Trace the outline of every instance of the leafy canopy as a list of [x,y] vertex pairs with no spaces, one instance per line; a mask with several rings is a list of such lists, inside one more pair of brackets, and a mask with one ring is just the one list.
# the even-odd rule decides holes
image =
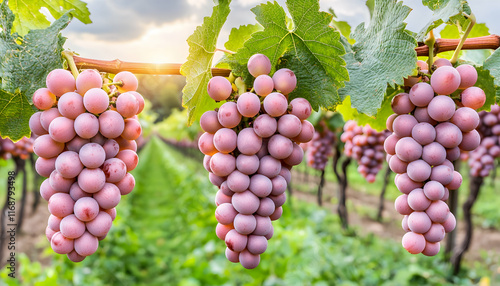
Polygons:
[[188,109],[188,125],[192,124],[194,120],[199,119],[204,112],[218,106],[208,95],[207,88],[208,82],[212,76],[211,73],[212,62],[216,48],[217,39],[223,25],[230,11],[229,6],[230,0],[220,0],[214,8],[210,17],[205,17],[202,25],[197,27],[193,34],[187,40],[189,47],[189,55],[186,63],[181,66],[181,74],[186,76],[186,84],[183,90],[183,106]]
[[458,21],[462,27],[466,27],[468,21],[462,16],[462,12],[469,14],[471,13],[469,6],[465,2],[461,0],[422,0],[422,3],[434,12],[431,17],[429,21],[420,31],[417,36],[417,41],[423,41],[428,32],[437,27],[443,23],[450,22],[450,23]]
[[366,28],[363,22],[357,27],[351,36],[356,42],[352,47],[344,38],[342,42],[346,48],[347,54],[343,57],[346,61],[350,79],[340,91],[343,100],[349,96],[353,108],[356,108],[358,112],[373,116],[381,106],[387,86],[403,85],[403,78],[411,74],[415,67],[417,59],[415,49],[417,42],[409,32],[405,30],[406,25],[404,21],[411,9],[394,0],[376,0],[372,19]]
[[0,23],[3,29],[0,33],[0,55],[2,55],[0,69],[1,84],[0,101],[0,135],[4,137],[8,136],[15,141],[30,135],[29,118],[34,111],[30,105],[31,98],[35,90],[45,85],[45,79],[49,71],[62,67],[62,59],[61,54],[65,38],[60,35],[60,31],[66,27],[71,19],[71,15],[65,14],[57,20],[48,28],[41,30],[31,30],[25,37],[20,37],[17,33],[11,34],[13,24],[15,17],[5,2],[0,5]]
[[253,78],[248,72],[246,65],[248,60],[253,54],[260,53],[264,54],[270,59],[272,66],[271,75],[277,68],[284,67],[291,69],[297,77],[297,89],[290,94],[290,98],[303,97],[309,100],[313,108],[317,110],[320,106],[326,108],[333,108],[341,102],[336,89],[343,87],[343,81],[348,80],[348,75],[344,61],[341,57],[345,51],[339,40],[340,34],[329,26],[333,16],[328,13],[319,11],[319,0],[288,0],[286,4],[292,19],[288,18],[283,8],[275,2],[269,2],[258,6],[252,9],[257,21],[265,28],[261,31],[255,32],[233,56],[229,57],[228,61],[235,74],[243,77],[247,84],[252,84]]

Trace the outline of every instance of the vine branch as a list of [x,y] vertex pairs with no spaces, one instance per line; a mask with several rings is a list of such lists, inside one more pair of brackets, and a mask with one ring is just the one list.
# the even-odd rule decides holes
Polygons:
[[[96,69],[102,72],[106,72],[115,74],[121,71],[129,71],[135,74],[175,75],[180,75],[180,68],[182,64],[162,63],[158,64],[152,63],[128,62],[122,61],[118,59],[108,61],[104,60],[100,60],[81,57],[74,55],[73,58],[78,69]],[[468,38],[463,45],[462,50],[491,49],[496,49],[500,47],[500,35],[492,35],[474,38]],[[434,46],[434,55],[443,52],[455,50],[461,39],[436,39]],[[429,56],[429,47],[423,43],[419,43],[419,47],[415,48],[418,56]],[[212,76],[229,76],[231,71],[230,69],[212,68]]]

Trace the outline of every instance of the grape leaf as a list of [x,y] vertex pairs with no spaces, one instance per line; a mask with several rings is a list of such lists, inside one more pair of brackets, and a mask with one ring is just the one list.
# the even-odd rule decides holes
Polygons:
[[495,86],[495,80],[492,76],[488,70],[483,67],[479,66],[475,66],[478,74],[478,79],[475,86],[480,87],[484,91],[486,95],[486,99],[485,103],[482,107],[478,109],[478,111],[483,110],[490,110],[491,105],[495,104],[495,98],[500,99],[500,87]]
[[262,25],[256,24],[250,24],[248,25],[242,25],[238,28],[232,28],[228,40],[225,44],[225,48],[231,51],[235,52],[239,49],[243,47],[246,41],[251,38],[252,34],[263,29]]
[[468,5],[460,0],[422,0],[422,3],[430,9],[434,11],[429,22],[421,29],[417,36],[417,41],[423,41],[428,32],[442,24],[442,23],[452,21],[452,22],[459,21],[463,27],[465,25],[466,19],[460,14],[464,11],[470,13],[470,9]]
[[251,85],[253,78],[248,72],[246,66],[247,61],[253,54],[260,53],[264,54],[270,59],[272,66],[271,75],[278,67],[285,67],[293,70],[297,78],[297,88],[289,96],[290,98],[301,97],[308,99],[316,111],[319,107],[334,108],[340,101],[336,90],[343,85],[343,81],[349,79],[344,60],[340,57],[346,52],[339,41],[340,34],[328,25],[333,17],[328,13],[319,11],[319,5],[318,0],[295,0],[286,2],[291,19],[288,19],[283,8],[276,3],[269,2],[252,8],[257,20],[265,30],[254,33],[250,39],[245,42],[244,46],[233,55],[230,63],[234,74],[242,76],[247,84]]
[[62,57],[63,45],[66,39],[60,35],[60,31],[66,27],[71,20],[71,16],[67,13],[54,22],[50,27],[42,30],[31,30],[24,38],[20,38],[17,34],[11,34],[12,22],[14,15],[3,2],[0,6],[2,16],[0,23],[4,28],[0,34],[0,51],[1,57],[0,75],[2,82],[1,88],[12,93],[18,89],[30,100],[35,90],[45,85],[45,80],[47,73],[54,69],[62,67]]
[[73,16],[86,24],[92,23],[89,17],[90,13],[86,3],[80,0],[32,0],[28,1],[16,0],[9,0],[8,5],[16,17],[12,28],[12,32],[16,32],[22,36],[26,35],[31,29],[43,29],[50,26],[50,22],[45,15],[40,12],[40,8],[46,8],[56,20],[70,10]]
[[[500,102],[500,49],[497,49],[484,63],[483,68],[487,70],[489,70],[490,75],[492,76],[494,80],[494,84],[496,88],[495,98],[495,102]],[[490,96],[488,93],[486,97]]]
[[217,39],[221,29],[227,18],[230,11],[229,6],[230,0],[219,0],[217,5],[213,9],[211,17],[205,17],[202,25],[197,27],[194,32],[187,40],[189,47],[189,55],[187,60],[181,67],[181,74],[186,76],[186,84],[183,90],[183,106],[188,109],[188,124],[191,125],[195,120],[200,118],[203,112],[218,106],[208,95],[207,90],[208,81],[211,77],[211,69],[213,57],[215,52]]
[[12,93],[6,91],[0,90],[0,134],[2,138],[9,137],[14,141],[20,140],[24,136],[29,137],[31,132],[28,123],[31,116],[35,110],[30,105],[26,96],[18,92]]
[[415,48],[417,44],[416,40],[405,29],[406,25],[403,21],[412,10],[400,2],[392,1],[376,0],[372,19],[367,27],[362,23],[353,31],[352,38],[357,42],[352,46],[343,38],[343,43],[347,52],[344,57],[349,71],[350,81],[346,82],[346,86],[338,92],[344,100],[349,94],[352,106],[359,112],[372,116],[376,114],[382,103],[388,84],[393,87],[397,85],[403,85],[403,78],[411,74],[415,67],[417,59]]

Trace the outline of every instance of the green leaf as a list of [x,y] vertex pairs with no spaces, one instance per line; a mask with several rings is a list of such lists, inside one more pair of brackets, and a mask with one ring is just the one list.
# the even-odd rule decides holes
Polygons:
[[245,42],[250,39],[253,33],[263,30],[262,26],[258,24],[250,24],[248,25],[242,25],[238,28],[232,28],[228,40],[225,44],[225,48],[231,51],[235,52],[239,49],[243,47]]
[[[496,88],[495,98],[495,102],[500,102],[500,49],[497,49],[484,63],[483,67],[485,68],[483,69],[489,70],[490,75],[492,76],[494,80],[494,84]],[[487,93],[487,97],[489,96]]]
[[9,137],[14,141],[20,140],[24,136],[29,137],[31,132],[28,123],[31,116],[34,112],[34,110],[30,105],[26,96],[18,92],[12,93],[0,90],[0,135],[2,138]]
[[484,105],[477,111],[484,110],[490,110],[490,106],[494,104],[496,100],[500,99],[500,87],[496,87],[495,78],[490,73],[490,71],[480,66],[475,66],[478,74],[478,79],[475,86],[480,87],[485,92],[486,96],[486,100]]
[[375,3],[375,1],[373,0],[367,0],[365,4],[367,7],[370,13],[370,18],[374,17],[373,16],[374,9]]
[[217,39],[221,29],[227,18],[230,11],[229,6],[230,0],[219,0],[217,5],[213,8],[211,17],[205,17],[202,25],[197,27],[193,34],[187,40],[189,47],[189,55],[186,63],[181,66],[181,74],[186,76],[186,84],[183,90],[183,106],[188,109],[188,124],[191,125],[195,120],[200,118],[203,113],[218,106],[208,95],[207,90],[208,81],[211,77],[211,69],[213,58],[215,52]]
[[62,67],[62,57],[63,45],[66,39],[60,35],[60,31],[66,27],[71,19],[71,15],[65,14],[57,20],[48,28],[41,30],[32,30],[23,38],[17,37],[17,34],[11,34],[13,14],[3,2],[0,6],[2,16],[0,22],[4,28],[0,35],[0,51],[1,57],[0,75],[2,82],[1,88],[12,93],[18,89],[31,100],[32,94],[39,88],[45,85],[45,80],[46,76],[51,70]]
[[405,30],[406,25],[404,21],[411,9],[399,2],[394,1],[376,0],[374,15],[367,28],[362,22],[351,35],[356,42],[352,47],[344,38],[342,42],[346,49],[347,53],[344,57],[349,71],[350,81],[346,82],[346,86],[339,91],[343,100],[349,95],[353,107],[359,112],[372,116],[376,114],[382,103],[388,84],[393,87],[397,85],[403,85],[403,78],[411,75],[416,65],[417,57],[415,50],[417,43],[410,33]]
[[290,98],[303,97],[309,100],[312,106],[317,111],[319,107],[334,108],[340,101],[337,91],[338,88],[343,86],[343,81],[348,79],[348,73],[344,66],[345,62],[341,57],[345,52],[343,47],[339,41],[340,34],[329,26],[333,16],[325,12],[320,12],[318,0],[294,0],[286,3],[292,19],[288,19],[284,9],[275,2],[269,2],[258,6],[252,9],[258,22],[264,27],[263,31],[254,33],[250,39],[246,41],[243,48],[239,49],[233,57],[231,65],[234,74],[242,76],[250,86],[254,78],[246,70],[246,63],[253,54],[260,53],[264,54],[270,59],[272,66],[271,74],[278,68],[285,67],[293,70],[297,78],[297,89],[289,95]]
[[28,1],[20,0],[9,0],[8,5],[16,17],[12,30],[12,32],[16,32],[22,36],[26,34],[33,29],[42,29],[49,26],[50,22],[45,15],[40,12],[41,8],[46,8],[55,19],[58,19],[70,10],[72,15],[83,23],[88,24],[92,22],[89,17],[90,13],[86,3],[79,0],[32,0]]
[[458,20],[463,25],[465,21],[465,17],[458,15],[465,11],[470,13],[470,8],[460,0],[422,0],[422,3],[430,9],[434,11],[429,22],[421,29],[417,36],[417,41],[423,41],[429,31],[433,29],[446,22]]

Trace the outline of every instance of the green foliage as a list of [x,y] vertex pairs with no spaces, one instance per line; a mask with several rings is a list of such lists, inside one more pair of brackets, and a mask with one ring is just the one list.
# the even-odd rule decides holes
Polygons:
[[367,28],[363,22],[357,27],[351,36],[357,42],[352,46],[343,38],[343,43],[346,49],[347,53],[344,57],[347,63],[350,79],[340,91],[343,100],[350,95],[352,105],[358,112],[373,116],[381,106],[384,99],[384,95],[388,84],[393,88],[397,85],[403,85],[403,78],[411,75],[417,60],[415,49],[417,43],[410,33],[405,30],[406,25],[403,21],[412,9],[394,1],[376,0],[375,9],[372,19]]
[[0,6],[0,23],[3,29],[0,33],[0,52],[2,56],[0,68],[0,75],[2,82],[0,97],[0,133],[2,137],[9,137],[14,140],[18,140],[24,136],[29,136],[30,132],[28,122],[34,110],[28,105],[35,90],[45,85],[45,78],[49,71],[62,66],[62,59],[61,54],[65,38],[60,35],[60,31],[66,27],[71,19],[71,15],[65,14],[57,20],[48,28],[41,30],[31,30],[28,34],[21,38],[17,33],[11,34],[15,16],[4,1]]
[[417,41],[423,41],[429,31],[437,27],[443,23],[448,22],[454,22],[458,21],[461,25],[461,27],[465,27],[469,21],[462,16],[462,12],[467,12],[465,13],[470,14],[470,9],[466,2],[461,0],[422,0],[422,3],[427,6],[434,11],[429,22],[421,29],[417,36]]
[[194,141],[197,137],[200,132],[201,132],[201,128],[198,122],[195,122],[187,128],[187,110],[180,111],[175,109],[172,112],[170,116],[157,124],[154,127],[155,132],[164,138],[173,139],[177,141],[187,140],[188,141]]
[[225,44],[225,48],[231,51],[236,51],[243,47],[245,42],[252,37],[253,33],[263,30],[262,26],[258,24],[251,24],[247,25],[242,25],[238,28],[232,28],[228,40]]
[[187,62],[182,65],[181,70],[181,74],[186,76],[186,84],[183,90],[183,106],[188,109],[188,123],[191,124],[200,117],[206,111],[214,108],[218,106],[208,95],[207,88],[208,82],[211,77],[211,72],[212,62],[216,47],[217,39],[221,29],[230,11],[229,6],[230,0],[220,0],[218,4],[213,9],[211,17],[205,17],[202,25],[197,27],[193,34],[187,40],[189,47],[189,54]]
[[286,2],[292,19],[288,19],[284,9],[275,2],[269,2],[258,6],[252,9],[258,22],[264,27],[263,31],[255,32],[252,36],[236,54],[229,57],[229,63],[235,74],[243,77],[248,85],[252,84],[253,78],[248,72],[246,65],[248,60],[253,54],[260,53],[265,54],[270,59],[272,66],[271,74],[278,68],[285,67],[293,70],[297,78],[298,84],[296,90],[290,94],[290,98],[303,97],[309,100],[312,106],[317,111],[319,107],[334,108],[340,101],[337,90],[348,77],[344,62],[341,57],[345,52],[339,41],[339,33],[328,26],[333,16],[319,10],[319,4],[317,0],[297,0]]
[[486,100],[484,105],[477,111],[484,110],[490,110],[490,106],[500,99],[500,88],[495,85],[495,79],[491,76],[490,71],[481,66],[475,66],[478,74],[478,79],[475,86],[480,87],[485,92],[486,96]]
[[46,8],[55,19],[59,18],[67,12],[71,10],[71,14],[76,18],[86,24],[92,23],[89,17],[90,13],[85,2],[78,0],[32,0],[28,1],[14,0],[9,0],[8,5],[16,17],[13,24],[12,32],[16,32],[22,36],[26,35],[31,29],[43,29],[50,26],[50,22],[45,15],[40,12],[41,8]]
[[489,70],[489,71],[491,75],[494,79],[494,83],[496,87],[496,91],[495,98],[496,102],[500,102],[500,49],[497,49],[484,63],[484,69]]
[[[479,50],[462,50],[460,53],[460,59],[470,62],[474,63],[476,65],[482,65],[487,58],[491,55],[492,51],[488,49],[483,49]],[[459,30],[459,26],[455,25],[446,25],[444,29],[440,33],[440,38],[455,39],[460,38],[461,34]],[[485,36],[490,34],[488,28],[486,24],[480,23],[476,23],[473,27],[469,34],[469,38]],[[439,53],[439,57],[443,58],[452,59],[453,51],[443,53]]]

